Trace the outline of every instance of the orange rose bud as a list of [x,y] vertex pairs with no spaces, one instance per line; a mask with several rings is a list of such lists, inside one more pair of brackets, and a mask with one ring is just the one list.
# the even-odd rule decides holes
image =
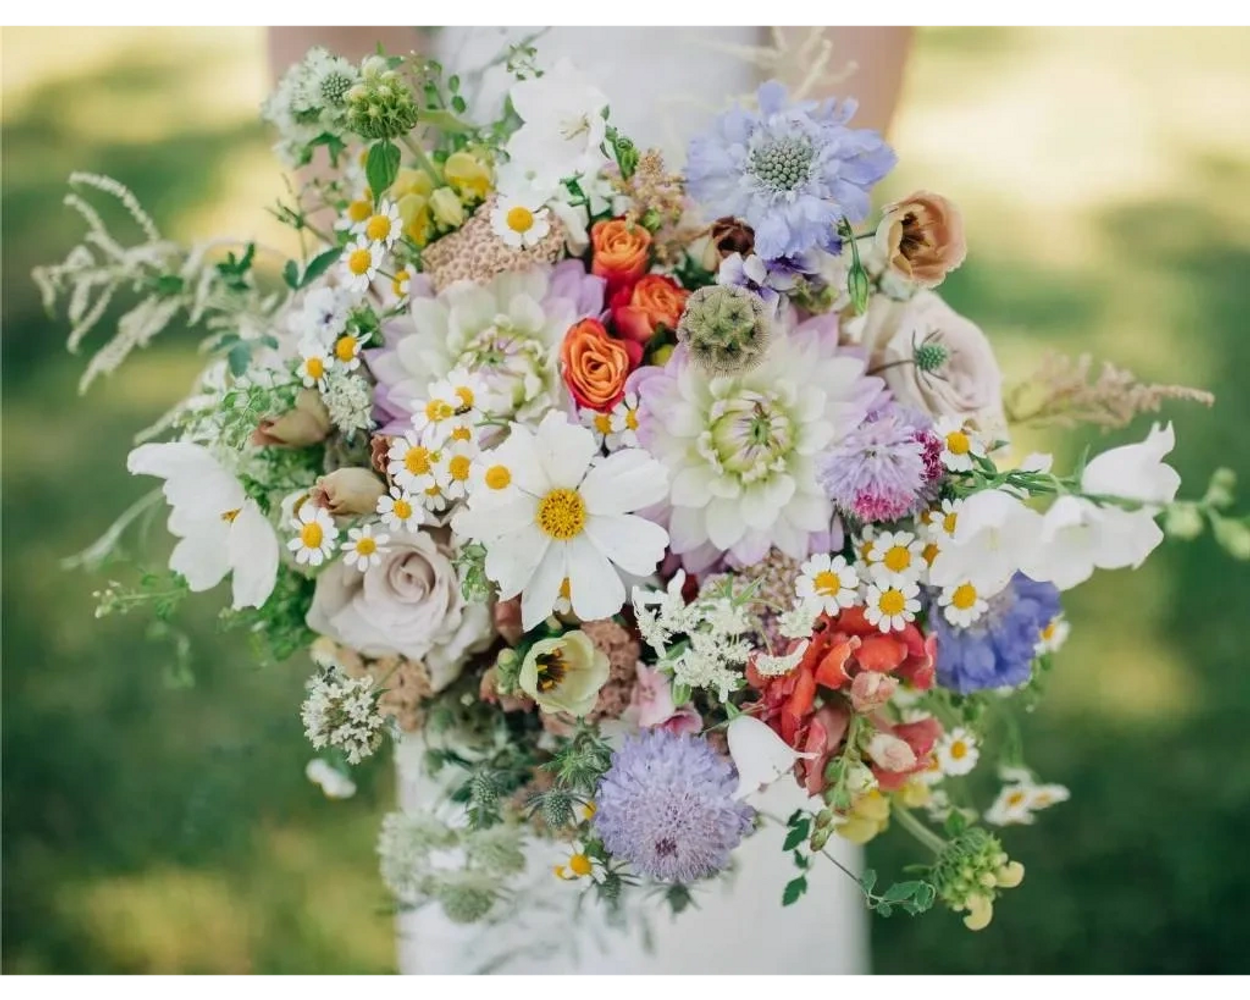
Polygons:
[[609,299],[622,288],[629,287],[646,273],[652,239],[651,234],[641,225],[627,223],[623,218],[598,222],[591,229],[592,253],[592,273],[607,280],[607,292]]
[[588,318],[577,323],[566,333],[561,349],[561,368],[564,381],[578,406],[604,412],[611,409],[624,397],[626,380],[641,360],[642,346],[636,342],[613,339],[598,320]]
[[689,294],[670,277],[659,275],[649,274],[644,276],[629,290],[623,289],[612,302],[612,318],[617,333],[622,337],[645,344],[660,326],[676,329]]

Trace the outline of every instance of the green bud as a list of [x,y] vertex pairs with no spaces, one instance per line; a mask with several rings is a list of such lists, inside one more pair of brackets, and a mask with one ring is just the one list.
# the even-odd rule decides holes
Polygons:
[[919,344],[914,353],[914,361],[917,368],[924,372],[933,372],[942,368],[949,361],[950,353],[945,346],[935,343]]
[[418,110],[410,90],[397,79],[384,81],[380,76],[366,74],[364,81],[351,87],[346,94],[346,124],[349,129],[367,140],[394,139],[405,135],[417,124]]
[[1246,521],[1221,517],[1212,513],[1213,533],[1220,546],[1233,557],[1239,560],[1250,560],[1250,525]]
[[1189,502],[1178,502],[1171,505],[1165,510],[1163,528],[1167,536],[1184,540],[1190,540],[1199,536],[1203,529],[1204,523],[1201,513],[1196,504]]
[[869,277],[857,257],[848,274],[848,291],[851,298],[851,302],[856,314],[862,314],[866,311],[870,290]]
[[1206,498],[1207,503],[1214,507],[1221,508],[1232,505],[1236,483],[1236,473],[1231,469],[1222,467],[1215,470],[1212,475],[1207,489]]

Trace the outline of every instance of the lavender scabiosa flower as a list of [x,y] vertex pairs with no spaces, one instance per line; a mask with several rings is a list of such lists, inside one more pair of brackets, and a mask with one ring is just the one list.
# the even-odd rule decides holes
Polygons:
[[714,216],[739,217],[755,230],[755,252],[767,260],[801,253],[816,247],[837,253],[841,244],[835,227],[843,217],[853,222],[862,219],[869,211],[869,191],[893,166],[897,157],[876,131],[846,126],[858,106],[854,100],[789,103],[785,86],[773,80],[758,88],[758,112],[736,107],[718,117],[711,131],[690,141],[687,172],[688,192]]
[[1052,584],[1036,582],[1017,573],[1005,589],[988,599],[987,611],[969,627],[961,628],[951,625],[934,603],[928,619],[937,640],[937,680],[939,685],[960,693],[1020,685],[1028,680],[1038,641],[1043,629],[1060,614],[1059,592]]
[[753,810],[732,798],[738,782],[730,764],[701,739],[654,728],[627,740],[613,756],[611,767],[603,777],[596,794],[595,827],[609,853],[632,863],[640,872],[659,881],[685,883],[717,873],[728,866],[730,854],[753,825]]

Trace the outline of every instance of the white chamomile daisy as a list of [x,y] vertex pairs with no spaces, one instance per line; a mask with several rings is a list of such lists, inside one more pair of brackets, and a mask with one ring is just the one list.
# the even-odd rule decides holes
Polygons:
[[945,733],[938,742],[935,748],[935,753],[943,774],[947,776],[961,776],[971,772],[979,759],[978,743],[973,734],[961,727]]
[[548,209],[514,199],[501,197],[492,211],[490,219],[493,232],[510,248],[533,247],[550,232],[550,226]]
[[437,452],[431,449],[415,431],[411,431],[394,439],[387,453],[389,461],[387,470],[392,479],[403,489],[415,495],[436,484],[434,470],[437,459]]
[[800,575],[796,583],[796,594],[801,601],[818,607],[826,614],[837,615],[841,609],[851,607],[858,603],[859,578],[855,568],[848,564],[842,555],[833,556],[824,553],[814,555],[802,565]]
[[471,442],[449,440],[439,451],[439,459],[435,468],[436,482],[442,495],[449,500],[459,499],[466,496],[471,475],[474,458],[477,450],[475,444]]
[[964,581],[959,584],[945,587],[940,593],[938,601],[948,622],[957,627],[966,628],[982,617],[988,607],[986,600],[975,585],[969,581]]
[[353,232],[360,238],[372,244],[379,244],[387,248],[391,247],[402,233],[402,222],[396,203],[385,198],[370,215],[353,226]]
[[870,563],[875,546],[877,531],[873,525],[865,525],[853,539],[853,547],[859,562],[866,564]]
[[919,587],[915,582],[898,579],[877,581],[868,585],[865,600],[866,606],[864,614],[867,621],[884,633],[903,630],[908,623],[914,620],[921,607],[918,598]]
[[393,486],[388,493],[379,498],[376,510],[384,524],[388,527],[396,530],[413,531],[424,521],[424,512],[422,507],[405,491]]
[[391,286],[393,292],[397,298],[404,299],[408,297],[411,289],[411,274],[406,268],[402,268],[394,273]]
[[441,442],[453,428],[465,424],[464,417],[480,406],[486,394],[486,387],[481,379],[462,368],[455,368],[444,377],[431,383],[428,388],[426,401],[415,406],[412,421],[414,427],[421,432],[433,427],[436,440]]
[[925,531],[929,538],[941,545],[952,540],[957,526],[959,509],[964,504],[962,500],[944,499],[939,507],[932,508],[925,513],[923,519]]
[[924,769],[917,773],[916,776],[924,785],[933,786],[939,784],[945,776],[936,754],[932,754]]
[[628,393],[613,409],[610,414],[611,433],[607,435],[606,444],[610,452],[625,447],[639,447],[638,432],[638,398],[636,393]]
[[1037,811],[1068,800],[1070,796],[1069,790],[1064,786],[1056,784],[1032,786],[1029,804],[1030,809]]
[[491,451],[480,453],[474,460],[471,467],[468,491],[473,500],[475,507],[484,507],[489,504],[513,499],[517,491],[515,479],[508,457],[499,447]]
[[330,514],[326,510],[306,501],[300,505],[297,515],[290,520],[290,525],[298,534],[288,542],[288,548],[295,554],[296,563],[318,566],[333,555],[335,541],[338,535],[338,531]]
[[918,581],[924,569],[924,543],[909,531],[885,531],[875,536],[867,559],[874,579],[882,580],[888,578],[911,582]]
[[360,354],[363,342],[356,330],[352,329],[345,332],[335,339],[333,347],[334,361],[346,371],[352,371],[359,367],[361,363]]
[[973,467],[973,458],[984,456],[985,452],[984,445],[979,436],[965,426],[958,418],[947,416],[940,419],[935,426],[935,432],[943,442],[942,462],[947,469],[953,471],[970,471]]
[[346,287],[357,293],[363,293],[367,291],[375,278],[383,260],[384,250],[380,244],[359,240],[346,245],[341,259]]
[[1035,648],[1038,655],[1055,653],[1064,645],[1070,632],[1070,625],[1062,615],[1058,615],[1049,622],[1042,630]]
[[335,222],[334,226],[337,231],[353,231],[373,214],[373,205],[367,191],[348,203],[343,215]]
[[1029,806],[1031,786],[1024,784],[1013,784],[1004,786],[989,809],[984,813],[984,818],[987,823],[997,826],[1020,825],[1031,824],[1033,820],[1032,811]]
[[597,445],[604,446],[607,439],[612,432],[612,421],[611,414],[588,408],[580,408],[579,413],[579,420],[582,426],[593,434]]
[[297,367],[296,372],[305,387],[325,388],[327,372],[333,367],[334,361],[332,356],[320,342],[309,339],[301,344],[299,350],[301,360]]
[[440,513],[448,507],[448,501],[436,482],[420,492],[419,497],[425,509],[433,513]]
[[357,569],[363,573],[373,567],[381,564],[383,555],[387,552],[386,545],[390,538],[386,533],[374,534],[372,525],[367,524],[361,527],[349,529],[348,538],[340,547],[346,564]]

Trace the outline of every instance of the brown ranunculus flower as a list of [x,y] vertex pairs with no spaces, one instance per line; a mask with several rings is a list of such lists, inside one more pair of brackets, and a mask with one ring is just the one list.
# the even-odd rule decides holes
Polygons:
[[736,253],[745,258],[754,251],[754,230],[745,223],[731,216],[725,216],[714,221],[710,228],[710,238],[722,259]]
[[591,229],[592,253],[592,273],[606,279],[608,284],[607,293],[609,298],[622,288],[628,287],[640,278],[647,270],[652,239],[650,232],[641,225],[618,218],[596,223]]
[[561,367],[564,381],[578,406],[604,412],[613,408],[623,397],[628,376],[641,360],[642,345],[635,342],[613,339],[597,319],[583,319],[566,333],[561,349]]
[[899,275],[922,286],[931,288],[941,283],[947,274],[963,262],[966,252],[962,218],[956,206],[944,197],[930,192],[919,191],[887,207],[875,235],[876,246],[889,267]]

